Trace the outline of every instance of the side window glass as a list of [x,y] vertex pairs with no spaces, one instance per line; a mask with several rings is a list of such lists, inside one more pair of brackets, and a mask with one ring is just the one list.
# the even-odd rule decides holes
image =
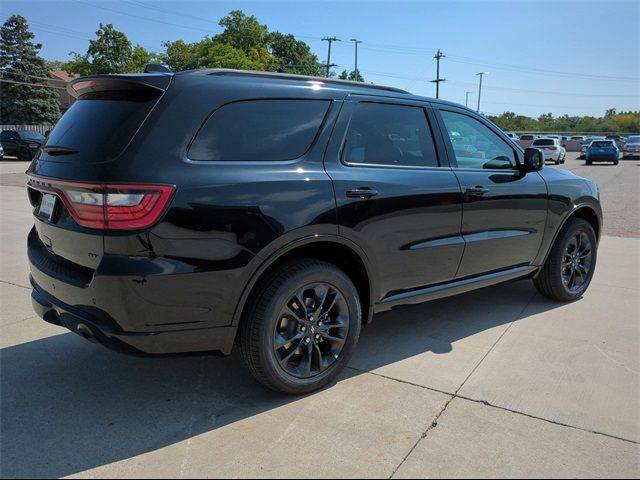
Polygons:
[[271,99],[234,102],[223,106],[213,113],[198,133],[188,153],[191,160],[200,161],[281,161],[299,158],[309,149],[318,132],[330,105],[329,101],[323,100]]
[[343,155],[343,162],[353,165],[361,164],[395,166],[438,167],[438,162],[432,134],[423,108],[417,107],[378,103],[363,102],[356,105],[349,127]]
[[447,130],[448,135],[452,145],[458,167],[476,169],[515,169],[518,165],[512,148],[490,129],[477,120],[467,115],[446,111],[440,111]]

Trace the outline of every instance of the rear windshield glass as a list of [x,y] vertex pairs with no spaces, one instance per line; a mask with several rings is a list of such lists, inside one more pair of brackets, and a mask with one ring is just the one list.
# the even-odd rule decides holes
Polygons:
[[189,151],[189,159],[199,161],[279,161],[295,159],[305,154],[311,145],[329,107],[330,102],[323,100],[270,100],[260,100],[242,101],[225,105],[212,114],[198,133]]
[[534,145],[546,146],[550,146],[555,145],[555,141],[552,139],[538,139],[533,142]]
[[20,136],[20,137],[26,140],[32,140],[43,141],[45,137],[41,134],[39,132],[33,131],[17,131]]
[[592,147],[609,147],[613,146],[613,142],[611,141],[593,141],[591,144]]
[[133,97],[129,94],[112,92],[98,92],[79,98],[63,116],[49,135],[40,158],[44,160],[82,162],[98,162],[112,159],[121,153],[131,140],[142,123],[157,101],[156,95],[146,95]]

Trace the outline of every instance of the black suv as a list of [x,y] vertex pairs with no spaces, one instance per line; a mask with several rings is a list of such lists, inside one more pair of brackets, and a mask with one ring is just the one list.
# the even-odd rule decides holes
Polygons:
[[37,150],[45,142],[45,138],[40,132],[25,130],[3,130],[0,134],[0,142],[4,151],[4,156],[14,156],[23,161],[28,161],[32,160]]
[[523,150],[487,119],[456,104],[415,96],[397,89],[326,79],[222,70],[201,70],[172,74],[93,76],[74,80],[69,88],[78,99],[54,128],[28,170],[28,190],[36,224],[28,236],[33,305],[42,318],[112,348],[131,353],[158,354],[211,351],[229,354],[236,343],[254,377],[272,389],[299,395],[329,384],[346,364],[357,342],[362,323],[369,323],[375,313],[519,278],[532,278],[542,294],[564,302],[583,295],[593,275],[602,220],[597,185],[563,170],[544,167],[540,150]]

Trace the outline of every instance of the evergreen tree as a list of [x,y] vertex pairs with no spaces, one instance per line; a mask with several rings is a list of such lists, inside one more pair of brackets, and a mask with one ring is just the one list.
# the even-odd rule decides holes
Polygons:
[[19,15],[12,15],[0,28],[0,72],[2,81],[0,91],[0,124],[28,124],[55,123],[60,116],[57,89],[45,86],[48,75],[48,71],[45,60],[38,55],[42,45],[33,42],[34,35],[29,29],[26,19]]

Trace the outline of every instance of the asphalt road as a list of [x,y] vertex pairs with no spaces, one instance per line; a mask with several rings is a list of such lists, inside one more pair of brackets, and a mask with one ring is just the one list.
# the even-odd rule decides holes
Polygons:
[[583,477],[640,478],[640,348],[638,189],[638,161],[626,161],[617,166],[586,166],[568,157],[565,167],[596,180],[600,184],[606,217],[595,277],[585,297],[568,305],[552,302],[538,295],[529,281],[511,283],[378,315],[363,331],[356,354],[335,386],[306,397],[285,397],[266,391],[252,380],[236,354],[228,358],[205,356],[159,359],[130,357],[106,350],[35,317],[30,304],[25,238],[32,221],[24,186],[24,164],[0,162],[0,477],[338,477]]

